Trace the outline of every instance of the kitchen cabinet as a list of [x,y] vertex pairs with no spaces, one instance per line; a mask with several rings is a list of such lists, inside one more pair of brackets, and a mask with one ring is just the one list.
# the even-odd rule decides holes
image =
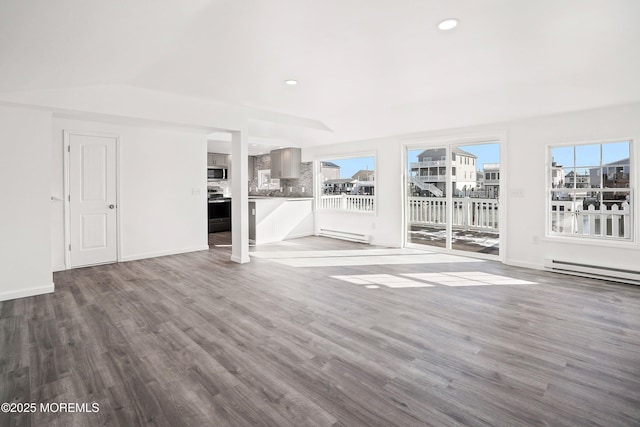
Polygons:
[[254,243],[255,245],[256,239],[256,205],[255,201],[250,200],[249,203],[249,241]]
[[271,159],[271,179],[292,178],[300,178],[301,174],[301,152],[300,148],[296,148],[290,147],[271,151],[270,155]]
[[225,154],[211,153],[207,153],[207,166],[228,166],[229,164],[229,155]]

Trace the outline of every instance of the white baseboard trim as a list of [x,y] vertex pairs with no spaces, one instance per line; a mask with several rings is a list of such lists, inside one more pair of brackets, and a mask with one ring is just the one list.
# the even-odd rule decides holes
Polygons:
[[525,268],[537,270],[544,270],[544,265],[514,260],[505,260],[504,264],[512,266]]
[[54,292],[55,285],[52,282],[50,285],[42,287],[25,289],[19,290],[0,293],[0,301],[6,301],[21,298],[33,296],[50,293]]
[[121,257],[120,262],[124,262],[145,259],[186,253],[192,252],[209,250],[209,245],[197,246],[199,247],[186,248],[174,250],[162,251],[146,253],[130,255]]
[[52,267],[52,271],[55,272],[64,271],[66,270],[66,266],[63,264],[61,265],[55,265]]

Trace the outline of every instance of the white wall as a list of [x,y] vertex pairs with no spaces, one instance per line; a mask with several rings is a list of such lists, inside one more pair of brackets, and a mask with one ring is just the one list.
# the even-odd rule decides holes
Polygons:
[[[123,261],[207,249],[206,156],[206,135],[165,129],[129,126],[56,118],[53,123],[53,166],[52,195],[62,198],[64,193],[63,178],[63,130],[87,131],[120,136],[119,157],[119,176],[118,191],[120,223],[120,248],[119,259]],[[64,215],[63,208],[60,203],[52,212],[53,223],[52,233],[53,267],[55,271],[64,269]]]
[[[516,122],[509,125],[508,166],[508,245],[507,262],[527,266],[540,267],[546,258],[555,258],[589,264],[616,267],[637,270],[640,257],[640,214],[638,199],[640,182],[640,104],[587,111]],[[546,145],[551,144],[625,139],[634,138],[633,165],[632,177],[635,188],[632,208],[635,213],[635,243],[590,245],[584,240],[570,242],[557,238],[545,238],[545,178]],[[521,191],[524,197],[511,197]],[[534,238],[540,238],[539,243],[534,243]]]
[[51,114],[46,112],[0,106],[0,280],[0,301],[53,291],[51,268],[51,236],[49,183],[51,178]]
[[[638,190],[640,181],[640,104],[593,110],[470,128],[446,130],[304,149],[303,161],[335,158],[352,154],[358,155],[365,150],[377,152],[376,174],[378,215],[366,215],[347,213],[316,212],[316,229],[327,228],[371,234],[372,243],[397,247],[402,244],[402,171],[403,144],[427,141],[459,140],[469,142],[476,136],[481,140],[487,135],[506,135],[506,158],[502,162],[502,172],[506,182],[505,200],[507,211],[507,224],[502,229],[506,236],[506,262],[541,269],[545,258],[561,258],[565,260],[637,270],[640,257],[640,207]],[[588,245],[583,240],[569,241],[545,237],[546,204],[546,146],[550,144],[622,139],[635,138],[634,154],[635,216],[635,243]]]

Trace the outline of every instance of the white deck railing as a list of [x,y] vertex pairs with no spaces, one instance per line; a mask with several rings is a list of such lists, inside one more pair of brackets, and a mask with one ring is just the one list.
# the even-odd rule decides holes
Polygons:
[[[462,198],[453,198],[453,226],[466,229],[485,230],[498,230],[499,224],[499,214],[498,203],[496,199]],[[409,197],[408,204],[408,216],[410,224],[440,225],[443,226],[446,224],[446,197]]]
[[[446,176],[445,174],[441,174],[439,175],[415,175],[416,180],[418,180],[422,182],[445,182],[446,180]],[[452,176],[455,177],[455,175]]]
[[[631,231],[630,218],[630,207],[627,202],[617,203],[608,207],[602,203],[600,210],[591,204],[587,210],[582,209],[582,202],[562,201],[551,201],[551,230],[552,234],[591,236],[597,236],[629,239]],[[496,199],[476,198],[453,198],[453,226],[473,230],[499,230],[499,206]],[[410,224],[441,225],[446,225],[446,197],[408,197],[408,218]],[[342,194],[344,195],[325,195],[320,198],[320,209],[339,210],[355,212],[374,212],[374,196]]]
[[324,195],[320,197],[319,208],[323,209],[340,210],[356,212],[372,212],[374,209],[374,195],[351,195],[343,194],[341,195]]
[[444,160],[438,160],[437,161],[433,161],[411,162],[409,166],[413,169],[429,167],[444,166],[448,163]]
[[589,205],[586,211],[583,208],[583,202],[563,201],[551,201],[551,231],[553,234],[570,235],[593,236],[629,239],[631,231],[630,222],[630,208],[629,203],[625,202],[613,204],[609,208],[604,204],[600,205],[600,209],[596,209],[595,205]]

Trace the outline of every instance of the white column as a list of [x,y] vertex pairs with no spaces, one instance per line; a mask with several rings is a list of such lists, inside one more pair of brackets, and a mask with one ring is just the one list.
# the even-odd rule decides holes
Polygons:
[[233,163],[232,172],[232,250],[231,261],[239,263],[250,263],[249,250],[248,179],[248,136],[246,130],[232,132],[232,161]]

